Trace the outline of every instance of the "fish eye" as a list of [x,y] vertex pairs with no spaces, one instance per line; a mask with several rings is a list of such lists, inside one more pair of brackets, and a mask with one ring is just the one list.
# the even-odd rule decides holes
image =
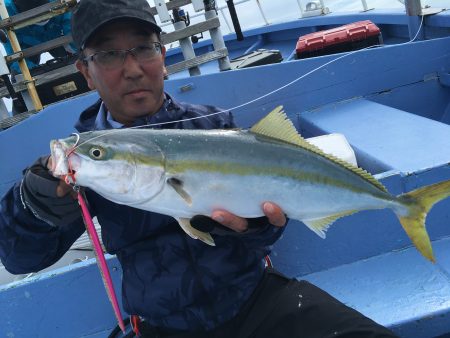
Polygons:
[[94,159],[102,159],[104,157],[105,153],[104,149],[103,149],[99,147],[94,147],[90,149],[89,152],[90,157]]

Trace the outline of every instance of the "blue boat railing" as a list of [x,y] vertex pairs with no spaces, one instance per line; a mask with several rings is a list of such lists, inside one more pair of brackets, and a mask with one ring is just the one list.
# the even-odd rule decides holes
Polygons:
[[[437,7],[445,8],[445,1],[446,0],[415,0],[409,1],[406,5],[404,0],[389,1],[383,0],[284,0],[283,3],[284,10],[272,10],[275,6],[272,0],[235,0],[234,4],[244,30],[256,27],[265,26],[284,21],[326,15],[333,13],[349,12],[350,13],[365,12],[376,9],[405,9],[405,6],[417,6],[417,2],[420,8]],[[235,33],[233,26],[230,22],[230,19],[227,8],[223,1],[218,1],[217,9],[224,34]],[[171,22],[160,22],[161,27],[169,32],[173,30]],[[190,15],[192,22],[196,22],[202,18],[203,13],[194,13]],[[176,48],[178,44],[174,43],[167,48]],[[188,6],[186,7],[189,12],[192,8]],[[209,38],[206,32],[204,39]],[[446,7],[450,7],[449,3]]]

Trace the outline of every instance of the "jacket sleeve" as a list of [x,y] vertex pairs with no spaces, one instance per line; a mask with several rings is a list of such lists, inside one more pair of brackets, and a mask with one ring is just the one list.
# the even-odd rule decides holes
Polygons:
[[282,235],[287,225],[288,220],[285,226],[281,227],[277,227],[269,223],[266,217],[261,217],[254,219],[247,219],[249,223],[249,229],[245,232],[241,233],[233,232],[233,236],[239,237],[241,239],[245,242],[245,245],[251,249],[260,249],[264,247],[269,247],[273,245]]
[[57,262],[69,249],[76,240],[85,230],[81,218],[66,226],[54,227],[36,218],[26,209],[22,203],[20,195],[20,183],[16,183],[6,194],[0,201],[0,258],[4,266],[10,273],[17,274],[36,272],[45,268]]
[[277,227],[270,224],[266,224],[265,226],[261,227],[258,231],[247,234],[242,234],[243,238],[245,241],[247,246],[251,248],[258,248],[262,246],[266,247],[271,246],[281,237],[286,227],[287,226],[281,227]]

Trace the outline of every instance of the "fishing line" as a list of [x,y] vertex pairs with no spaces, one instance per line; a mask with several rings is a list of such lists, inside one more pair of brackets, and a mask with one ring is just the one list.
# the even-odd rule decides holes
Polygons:
[[[280,91],[290,86],[321,69],[329,65],[342,59],[362,51],[383,46],[378,44],[366,47],[362,49],[356,50],[345,54],[327,62],[320,66],[304,74],[290,82],[274,90],[254,99],[239,105],[231,108],[225,109],[221,111],[200,116],[172,121],[156,123],[133,127],[128,128],[133,129],[143,128],[151,126],[157,126],[169,124],[178,122],[182,122],[194,120],[207,117],[216,115],[238,109],[263,99]],[[417,38],[422,28],[424,20],[424,15],[422,15],[420,24],[417,32],[414,37],[410,40],[406,42],[397,44],[389,45],[391,47],[405,45],[414,42]]]
[[[159,126],[181,122],[185,122],[205,118],[216,115],[229,112],[246,106],[263,99],[280,91],[290,86],[325,67],[338,61],[345,58],[357,53],[370,49],[375,48],[386,46],[378,44],[379,45],[374,45],[350,52],[346,52],[345,54],[335,58],[319,66],[304,74],[290,82],[276,89],[244,103],[231,108],[226,109],[216,112],[200,116],[164,122],[157,123],[153,123],[144,125],[126,128],[129,129],[137,129],[149,127]],[[416,40],[422,28],[424,21],[424,15],[421,15],[421,21],[418,30],[413,38],[407,42],[390,45],[387,47],[392,47],[410,44]],[[85,141],[81,143],[76,147],[74,147],[72,151],[73,151],[80,146],[94,139],[108,135],[111,133],[116,132],[121,129],[114,129],[109,133],[105,133]]]
[[[254,99],[239,105],[231,108],[225,109],[221,111],[200,116],[172,121],[158,123],[154,123],[135,127],[131,127],[128,129],[135,129],[148,127],[153,126],[157,126],[169,124],[178,122],[182,122],[194,120],[207,117],[216,115],[238,109],[263,99],[280,91],[290,86],[321,69],[327,66],[344,58],[365,50],[378,47],[382,47],[384,45],[372,45],[355,51],[349,52],[345,54],[327,62],[320,66],[304,74],[290,82],[274,90]],[[417,32],[415,36],[409,41],[402,43],[391,45],[389,46],[396,46],[405,45],[414,42],[417,38],[422,28],[423,23],[424,19],[424,14],[421,17],[421,22]]]

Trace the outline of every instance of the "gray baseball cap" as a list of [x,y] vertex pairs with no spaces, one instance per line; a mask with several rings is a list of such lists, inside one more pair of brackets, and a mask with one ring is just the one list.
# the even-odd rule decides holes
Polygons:
[[150,25],[155,32],[160,33],[161,29],[157,24],[151,10],[149,3],[145,0],[80,0],[73,10],[71,22],[72,26],[72,35],[75,45],[81,50],[87,41],[95,31],[105,24],[118,19],[131,19],[140,21],[144,24]]

